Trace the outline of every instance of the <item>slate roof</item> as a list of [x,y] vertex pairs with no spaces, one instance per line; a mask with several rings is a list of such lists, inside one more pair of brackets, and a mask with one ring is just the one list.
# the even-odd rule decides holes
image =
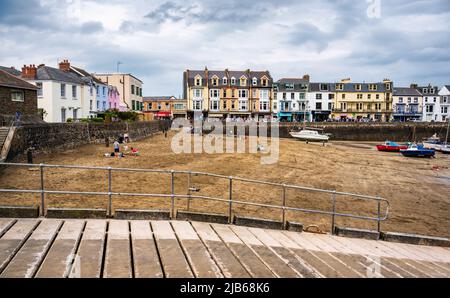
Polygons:
[[17,77],[20,77],[21,75],[21,71],[18,70],[12,67],[10,67],[0,66],[0,70],[2,70],[8,72],[8,73]]
[[[420,86],[416,88],[421,92],[423,96],[438,96],[439,88],[437,86],[433,86],[430,85],[426,86]],[[429,90],[434,89],[434,93],[429,92],[431,91]],[[427,89],[427,92],[424,92],[424,89]]]
[[76,84],[85,84],[85,82],[78,77],[78,76],[71,72],[66,72],[59,69],[47,66],[42,66],[37,69],[37,76],[36,80],[49,80],[62,82]]
[[[273,83],[273,79],[269,71],[253,71],[249,70],[241,71],[229,70],[208,70],[209,85],[212,86],[212,78],[216,75],[219,79],[219,83],[217,87],[224,87],[222,80],[225,76],[228,79],[227,86],[230,86],[231,80],[234,77],[237,81],[235,87],[241,87],[238,81],[241,77],[245,77],[247,80],[247,85],[244,87],[251,87],[249,86],[258,87],[265,87],[261,85],[261,80],[265,75],[268,79],[268,85],[264,88],[271,88]],[[204,88],[207,84],[206,77],[206,70],[188,70],[188,76],[187,78],[189,86],[193,86],[195,77],[200,76],[202,79],[202,85]],[[257,78],[258,82],[256,86],[253,86],[252,82],[253,78]]]
[[[71,66],[71,68],[72,68],[82,75],[84,77],[89,78],[87,79],[91,80],[97,84],[103,85],[107,85],[93,75],[88,72],[85,70],[77,67]],[[78,74],[72,70],[73,73],[79,76],[79,74]]]
[[0,71],[0,86],[21,89],[31,90],[35,90],[39,89],[36,86],[29,83],[13,75],[8,72],[1,70]]
[[[355,83],[351,82],[353,83],[335,83],[335,85],[341,84],[345,85],[343,90],[338,90],[336,89],[337,92],[377,92],[375,93],[390,91],[386,89],[385,84],[386,83]],[[378,89],[374,90],[369,90],[369,85],[376,85]],[[356,86],[361,84],[361,90],[357,90]]]
[[[305,80],[302,78],[283,78],[279,80],[274,84],[277,89],[277,92],[306,92],[308,91],[308,87],[309,81]],[[293,84],[294,88],[292,89],[287,87],[288,84]]]
[[394,89],[393,96],[422,96],[422,95],[417,89],[408,87],[404,88],[405,87],[395,87]]
[[[309,92],[335,92],[335,83],[310,83],[309,86]],[[327,89],[325,90],[321,88],[322,85],[326,85],[327,87]]]

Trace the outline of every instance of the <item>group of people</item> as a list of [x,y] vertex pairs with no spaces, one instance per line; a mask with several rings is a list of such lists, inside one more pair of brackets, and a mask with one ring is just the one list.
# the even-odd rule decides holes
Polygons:
[[[120,136],[113,142],[114,152],[108,153],[105,154],[106,157],[116,157],[123,158],[126,156],[140,156],[140,154],[139,149],[133,147],[129,147],[128,145],[131,141],[127,133],[126,135]],[[123,145],[123,147],[121,150],[121,145]]]

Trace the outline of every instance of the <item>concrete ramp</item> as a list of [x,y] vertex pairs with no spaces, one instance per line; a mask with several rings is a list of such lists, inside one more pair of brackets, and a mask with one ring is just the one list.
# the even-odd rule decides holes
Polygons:
[[182,221],[72,220],[58,219],[0,219],[0,277],[31,278],[79,278],[84,277],[111,278],[134,277],[157,278],[162,277],[173,278],[249,278],[327,278],[331,277],[354,278],[433,278],[450,277],[450,249],[446,248],[339,237],[328,235],[322,235],[227,225]]

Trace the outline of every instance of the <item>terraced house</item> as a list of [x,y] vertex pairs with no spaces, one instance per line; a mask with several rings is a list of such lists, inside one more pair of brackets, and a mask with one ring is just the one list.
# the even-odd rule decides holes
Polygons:
[[422,119],[423,103],[423,97],[421,93],[416,89],[418,85],[412,85],[408,88],[404,87],[395,87],[393,94],[393,116],[395,121],[405,122],[410,121],[419,121]]
[[223,71],[211,71],[206,68],[202,71],[196,70],[185,70],[183,77],[183,94],[187,101],[187,112],[189,117],[194,117],[198,114],[203,118],[209,117],[223,119],[242,118],[247,119],[251,118],[259,120],[271,118],[272,87],[273,81],[269,71],[233,71],[226,69]]
[[186,116],[186,100],[182,99],[178,99],[173,96],[150,96],[143,98],[144,107],[143,111],[145,116],[144,119],[147,121],[158,119],[171,119],[180,117],[185,118]]
[[441,121],[440,101],[439,90],[438,86],[433,86],[430,84],[427,86],[418,86],[417,89],[423,96],[423,106],[422,121],[427,122],[434,122]]
[[371,121],[391,121],[393,112],[392,110],[393,92],[393,82],[387,79],[377,83],[354,83],[349,79],[345,79],[338,83],[335,84],[335,96],[334,109],[331,117],[336,120]]
[[289,122],[296,121],[303,121],[306,117],[306,121],[311,121],[311,109],[308,102],[307,94],[309,86],[309,76],[306,75],[301,78],[284,78],[274,83],[273,90],[274,94],[273,107],[273,117],[276,118],[280,121],[285,121]]

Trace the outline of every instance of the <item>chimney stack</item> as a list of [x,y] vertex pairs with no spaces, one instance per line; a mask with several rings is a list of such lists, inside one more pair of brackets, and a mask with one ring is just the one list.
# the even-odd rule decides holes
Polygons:
[[305,74],[303,77],[303,80],[309,82],[310,80],[310,75],[309,74]]
[[410,88],[415,89],[419,88],[418,87],[418,84],[412,84],[411,83]]
[[66,72],[70,71],[70,62],[67,60],[63,60],[63,61],[59,63],[59,69]]
[[35,65],[28,65],[30,66],[24,65],[22,69],[22,72],[21,76],[23,79],[34,80],[37,78],[37,69]]

